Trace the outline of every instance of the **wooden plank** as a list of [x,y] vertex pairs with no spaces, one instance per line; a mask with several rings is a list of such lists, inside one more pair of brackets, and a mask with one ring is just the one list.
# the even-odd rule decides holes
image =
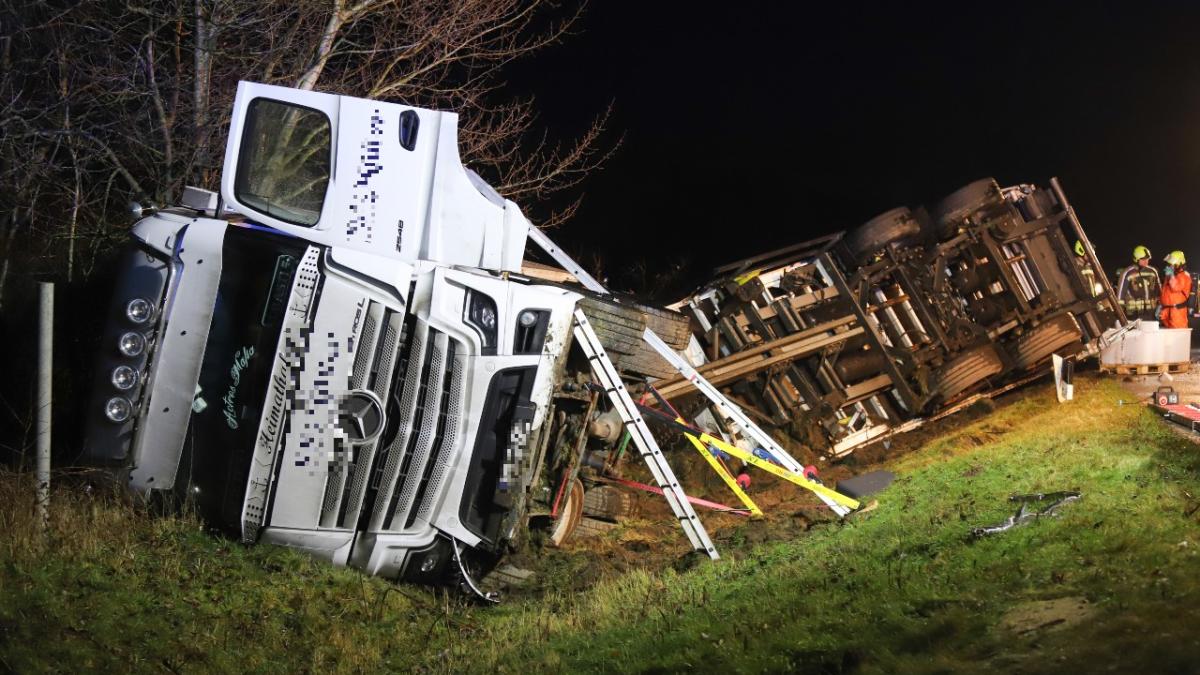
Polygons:
[[1150,364],[1100,364],[1100,371],[1104,373],[1111,373],[1119,375],[1137,376],[1165,374],[1180,374],[1190,372],[1190,362],[1180,362],[1178,363]]
[[[757,372],[774,365],[798,358],[829,345],[844,341],[862,333],[863,329],[857,326],[838,331],[854,322],[854,317],[846,317],[737,353],[697,368],[698,372],[715,386]],[[664,397],[668,399],[687,392],[690,386],[683,377],[676,377],[655,385]]]

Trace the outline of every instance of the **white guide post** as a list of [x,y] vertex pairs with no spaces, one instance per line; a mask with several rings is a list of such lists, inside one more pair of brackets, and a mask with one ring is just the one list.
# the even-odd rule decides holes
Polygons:
[[50,462],[52,407],[53,338],[54,283],[42,282],[39,284],[40,306],[39,329],[37,422],[37,447],[36,470],[37,491],[36,502],[38,521],[43,529],[47,526],[49,515]]

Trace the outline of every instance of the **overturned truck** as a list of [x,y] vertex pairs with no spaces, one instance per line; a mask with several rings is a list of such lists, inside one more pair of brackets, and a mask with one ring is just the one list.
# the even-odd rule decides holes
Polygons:
[[[841,516],[858,504],[824,487],[742,412],[822,453],[836,455],[998,378],[1030,368],[1053,352],[1078,352],[1121,315],[1110,290],[1087,287],[1082,269],[1100,269],[1090,248],[1076,260],[1066,243],[1072,234],[1087,242],[1061,192],[1022,186],[1001,191],[990,180],[955,193],[933,218],[906,210],[891,211],[844,237],[833,236],[732,266],[675,312],[611,296],[458,158],[455,115],[344,96],[242,82],[236,96],[219,194],[188,188],[179,205],[151,212],[134,225],[98,354],[86,428],[85,459],[132,491],[153,500],[190,501],[208,522],[246,543],[274,543],[392,579],[468,587],[540,527],[554,543],[620,516],[629,500],[612,482],[632,460],[644,459],[696,550],[717,554],[629,395],[651,384],[669,400],[706,377],[725,391],[703,390],[714,407],[690,416],[686,430],[734,452],[771,448],[760,465],[810,490]],[[551,255],[584,285],[536,276],[523,262],[529,241]]]
[[[993,178],[973,182],[945,198],[931,211],[896,207],[853,230],[812,240],[718,268],[712,281],[675,306],[691,316],[694,334],[689,353],[700,373],[761,419],[825,457],[839,457],[949,405],[971,393],[1020,378],[1053,356],[1094,352],[1102,333],[1125,321],[1120,305],[1100,270],[1099,261],[1057,179],[1044,188],[1025,184],[1002,189]],[[667,398],[686,395],[687,384],[678,376],[656,384]]]
[[583,315],[595,320],[591,333],[616,354],[646,365],[651,356],[636,340],[649,326],[675,349],[685,347],[690,335],[685,316],[521,274],[527,238],[558,251],[522,214],[459,161],[455,115],[369,100],[241,82],[236,97],[219,194],[189,187],[177,206],[152,211],[133,226],[97,358],[86,422],[85,460],[130,490],[151,500],[192,503],[208,522],[246,543],[277,543],[373,574],[431,584],[471,582],[538,524],[562,541],[578,523],[586,501],[611,517],[622,505],[618,495],[598,489],[590,496],[579,477],[603,441],[609,410],[591,385],[593,366],[573,341]]

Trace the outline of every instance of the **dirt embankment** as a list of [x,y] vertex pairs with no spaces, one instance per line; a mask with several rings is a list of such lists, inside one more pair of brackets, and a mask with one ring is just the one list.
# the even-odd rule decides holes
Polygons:
[[[533,546],[508,560],[509,564],[536,572],[531,583],[520,589],[509,588],[507,592],[525,595],[564,590],[583,590],[602,580],[635,569],[656,571],[671,568],[682,571],[702,560],[691,549],[662,496],[632,490],[633,515],[599,536],[576,536],[559,548]],[[793,540],[814,527],[837,527],[839,519],[809,491],[750,466],[743,469],[752,478],[747,493],[765,514],[759,519],[721,513],[698,507],[697,511],[722,557],[738,559],[765,542]],[[1006,405],[1019,391],[993,400],[985,399],[959,412],[883,442],[860,449],[840,461],[819,465],[821,479],[829,484],[881,468],[937,439],[952,435]],[[689,495],[740,508],[737,498],[690,445],[680,443],[669,446],[668,458]],[[985,425],[957,438],[956,443],[979,447],[1004,434],[1008,426],[998,423]],[[636,481],[652,482],[644,467],[635,463],[627,466],[626,474]],[[740,462],[726,462],[734,474],[738,474]]]

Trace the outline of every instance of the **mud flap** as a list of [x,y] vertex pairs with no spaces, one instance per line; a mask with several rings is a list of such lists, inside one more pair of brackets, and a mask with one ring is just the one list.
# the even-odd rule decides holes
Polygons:
[[889,486],[895,480],[895,473],[883,470],[878,470],[856,476],[849,479],[838,481],[835,490],[841,494],[859,500],[879,492]]

